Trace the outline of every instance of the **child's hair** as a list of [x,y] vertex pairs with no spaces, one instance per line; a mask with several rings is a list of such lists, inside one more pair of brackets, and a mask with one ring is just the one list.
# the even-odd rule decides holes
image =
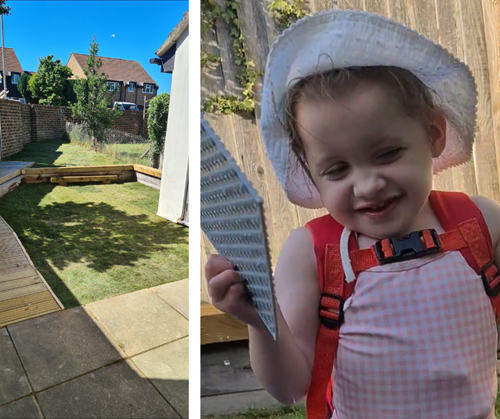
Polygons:
[[285,114],[284,126],[290,137],[290,143],[291,149],[307,174],[312,180],[310,172],[306,162],[304,145],[298,134],[296,112],[298,103],[303,100],[317,100],[338,98],[350,91],[361,81],[367,81],[382,84],[395,94],[406,114],[419,120],[427,130],[430,126],[434,105],[430,90],[410,71],[398,67],[379,66],[375,67],[355,67],[336,69],[300,79],[294,86],[288,89],[284,104]]

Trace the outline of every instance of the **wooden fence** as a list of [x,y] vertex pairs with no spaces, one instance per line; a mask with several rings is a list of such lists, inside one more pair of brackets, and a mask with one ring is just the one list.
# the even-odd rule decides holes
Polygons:
[[[335,8],[367,10],[388,16],[413,28],[430,38],[439,42],[452,53],[469,65],[475,77],[479,92],[477,133],[473,160],[465,165],[451,169],[437,176],[435,182],[435,189],[462,191],[471,194],[481,194],[500,201],[499,180],[500,133],[499,37],[500,9],[499,2],[491,0],[308,0],[305,7],[311,12]],[[256,106],[254,114],[248,117],[205,113],[204,116],[214,129],[264,200],[268,226],[271,251],[274,265],[280,249],[290,232],[323,212],[306,210],[289,204],[284,195],[267,158],[259,133],[260,98],[262,77],[255,84]],[[201,92],[203,101],[210,93],[240,93],[238,78],[242,71],[233,62],[233,43],[228,26],[219,20],[213,29],[202,31],[202,51],[221,57],[220,63],[207,66],[202,69]],[[254,61],[257,71],[263,73],[267,54],[278,33],[274,22],[268,11],[269,2],[264,0],[240,0],[238,13],[249,57]],[[202,234],[201,264],[202,268],[200,291],[202,304],[209,302],[202,266],[213,249]],[[225,7],[225,0],[217,0],[221,7]]]

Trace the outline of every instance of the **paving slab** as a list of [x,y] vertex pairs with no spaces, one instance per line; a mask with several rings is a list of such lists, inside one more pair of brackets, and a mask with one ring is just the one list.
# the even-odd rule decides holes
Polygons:
[[6,328],[0,328],[0,405],[13,401],[29,394],[31,390],[20,361]]
[[34,391],[39,391],[106,365],[122,358],[99,328],[81,306],[15,324],[8,327],[13,340],[25,368]]
[[30,396],[2,406],[0,406],[0,419],[15,419],[19,418],[26,419],[34,419],[43,418],[39,409],[36,404],[34,397]]
[[162,285],[155,287],[149,289],[154,292],[161,298],[178,311],[189,320],[189,282],[188,278],[183,280],[177,281],[170,283]]
[[189,413],[189,341],[187,337],[178,341],[173,342],[147,352],[130,359],[161,393],[183,418],[187,418]]
[[45,418],[178,418],[178,416],[148,380],[140,376],[128,365],[125,360],[69,381],[37,394],[37,398]]
[[189,335],[189,321],[167,304],[153,292],[147,289],[88,304],[84,307],[102,326],[108,335],[127,357],[134,356],[145,351],[179,339]]

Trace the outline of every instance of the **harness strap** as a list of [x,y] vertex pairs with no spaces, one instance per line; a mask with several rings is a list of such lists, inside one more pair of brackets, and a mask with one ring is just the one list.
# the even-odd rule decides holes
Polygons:
[[[333,410],[331,373],[338,348],[340,327],[343,320],[343,303],[352,295],[356,281],[348,283],[344,280],[339,243],[343,227],[328,215],[311,221],[306,225],[313,237],[318,270],[319,288],[321,293],[320,312],[321,320],[316,342],[315,356],[311,382],[307,397],[307,419],[327,419]],[[433,210],[446,233],[439,235],[441,251],[460,251],[471,268],[481,275],[487,293],[490,297],[495,313],[500,315],[500,275],[493,261],[493,249],[488,229],[480,210],[468,196],[461,193],[432,191],[429,199]],[[349,257],[355,274],[380,264],[375,247],[359,250],[355,240],[352,236],[349,245]],[[428,231],[422,231],[421,239],[426,249],[433,249],[436,245],[435,237]],[[395,251],[389,239],[379,241],[383,257],[391,257]]]

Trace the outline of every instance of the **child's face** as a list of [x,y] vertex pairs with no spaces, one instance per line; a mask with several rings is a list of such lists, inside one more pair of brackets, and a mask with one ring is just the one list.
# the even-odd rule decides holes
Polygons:
[[297,105],[297,119],[298,133],[304,143],[306,158],[314,183],[318,189],[325,207],[338,222],[355,231],[374,238],[403,235],[415,229],[422,210],[426,204],[432,185],[432,158],[439,156],[445,145],[446,124],[444,118],[436,113],[435,120],[430,129],[425,129],[421,121],[407,115],[393,92],[382,86],[367,82],[360,82],[353,91],[338,99],[304,100]]

